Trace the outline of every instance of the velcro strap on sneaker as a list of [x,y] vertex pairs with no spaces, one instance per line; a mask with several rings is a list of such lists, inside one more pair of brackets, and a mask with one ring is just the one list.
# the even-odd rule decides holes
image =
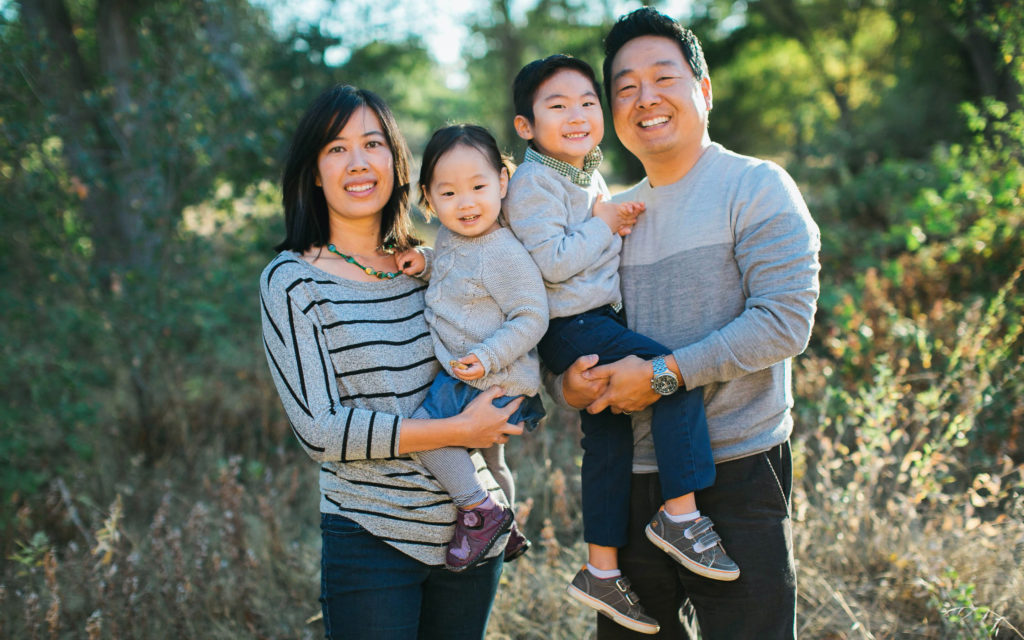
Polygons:
[[713,526],[711,519],[706,517],[702,517],[691,526],[684,530],[685,537],[691,540],[697,538],[709,530],[711,530]]
[[622,593],[624,598],[630,606],[635,606],[639,603],[639,599],[632,591],[630,582],[624,577],[620,577],[614,583],[619,591]]
[[694,551],[699,553],[712,547],[721,541],[720,536],[713,530],[706,533],[695,541],[693,547]]

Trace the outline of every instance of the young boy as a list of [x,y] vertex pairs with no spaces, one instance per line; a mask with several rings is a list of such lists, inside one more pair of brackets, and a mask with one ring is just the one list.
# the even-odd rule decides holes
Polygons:
[[[537,351],[547,368],[561,374],[581,355],[598,354],[601,365],[633,354],[652,361],[651,388],[663,397],[653,407],[652,427],[664,505],[646,529],[647,538],[693,572],[717,580],[736,580],[740,571],[725,552],[709,518],[698,512],[692,492],[713,485],[715,472],[704,410],[702,389],[683,389],[663,359],[671,350],[628,329],[622,316],[618,272],[621,244],[643,207],[637,202],[610,204],[608,188],[597,169],[602,157],[598,146],[605,132],[598,85],[590,65],[566,55],[555,55],[526,64],[514,81],[515,128],[519,136],[530,142],[523,161],[510,181],[505,207],[510,228],[530,253],[544,277],[551,320]],[[659,632],[659,622],[646,615],[618,568],[617,548],[626,544],[633,438],[630,418],[606,410],[596,415],[581,411],[583,438],[582,486],[584,538],[588,544],[588,561],[568,587],[569,594],[632,630],[650,634]]]

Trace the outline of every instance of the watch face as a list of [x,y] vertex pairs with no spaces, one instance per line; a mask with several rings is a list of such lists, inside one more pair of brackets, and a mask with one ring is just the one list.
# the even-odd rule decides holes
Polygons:
[[678,382],[673,374],[669,373],[655,376],[652,381],[652,389],[661,395],[669,395],[678,390]]

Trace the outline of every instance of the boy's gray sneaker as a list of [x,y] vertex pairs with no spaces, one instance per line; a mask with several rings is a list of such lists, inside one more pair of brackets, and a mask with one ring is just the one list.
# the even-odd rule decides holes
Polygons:
[[679,523],[673,522],[662,507],[645,529],[648,539],[693,573],[712,579],[722,581],[733,581],[739,577],[740,571],[737,565],[726,553],[722,545],[720,536],[714,531],[711,519],[705,515],[696,520]]
[[661,628],[658,622],[645,613],[630,585],[629,581],[624,576],[602,579],[595,576],[584,567],[575,576],[567,589],[569,595],[589,606],[621,625],[634,631],[645,634],[657,634]]

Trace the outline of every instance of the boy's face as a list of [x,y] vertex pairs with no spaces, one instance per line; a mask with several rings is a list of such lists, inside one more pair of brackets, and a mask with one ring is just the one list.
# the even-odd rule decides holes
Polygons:
[[586,155],[602,141],[604,130],[604,121],[599,99],[590,80],[576,70],[564,69],[557,72],[542,83],[536,91],[533,104],[533,123],[520,114],[516,116],[514,123],[518,136],[530,141],[540,153],[580,168]]

